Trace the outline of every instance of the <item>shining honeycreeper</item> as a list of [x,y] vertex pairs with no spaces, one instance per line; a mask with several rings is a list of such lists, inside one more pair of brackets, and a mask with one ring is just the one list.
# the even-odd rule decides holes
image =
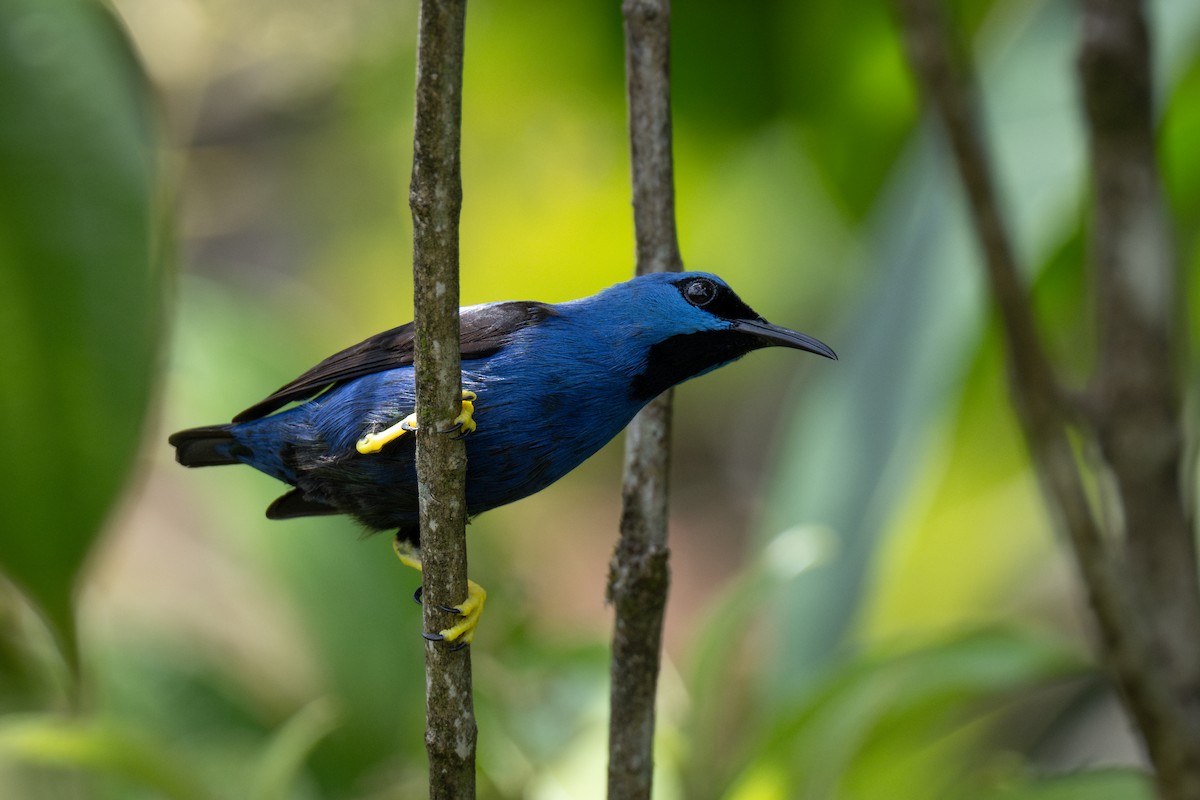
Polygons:
[[[591,296],[557,305],[528,301],[489,303],[460,310],[463,411],[451,431],[466,436],[468,514],[475,515],[533,494],[564,476],[617,435],[643,406],[666,389],[728,363],[755,349],[780,345],[837,359],[832,349],[810,336],[767,323],[715,275],[691,272],[649,274],[618,284]],[[234,418],[232,423],[183,430],[169,437],[179,463],[189,467],[244,463],[295,487],[268,507],[270,519],[347,513],[372,530],[397,530],[397,540],[418,544],[418,499],[415,463],[414,408],[413,327],[410,323],[371,337],[328,358]]]

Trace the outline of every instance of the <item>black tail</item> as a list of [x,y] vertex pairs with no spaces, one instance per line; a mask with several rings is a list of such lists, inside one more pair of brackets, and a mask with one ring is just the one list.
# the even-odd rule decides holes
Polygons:
[[234,440],[230,425],[216,425],[184,430],[171,435],[167,441],[176,448],[177,462],[187,467],[202,467],[241,463],[239,457],[248,457],[252,455],[252,450]]

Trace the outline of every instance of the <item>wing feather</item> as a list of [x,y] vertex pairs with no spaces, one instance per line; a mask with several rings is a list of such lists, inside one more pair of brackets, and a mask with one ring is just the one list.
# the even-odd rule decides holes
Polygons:
[[[232,418],[235,423],[261,418],[293,402],[307,400],[328,389],[367,375],[411,365],[414,357],[414,325],[409,323],[370,337],[329,357],[259,402]],[[532,301],[512,301],[472,307],[462,310],[460,318],[460,351],[462,360],[480,359],[492,355],[505,346],[513,333],[556,314],[552,306]]]

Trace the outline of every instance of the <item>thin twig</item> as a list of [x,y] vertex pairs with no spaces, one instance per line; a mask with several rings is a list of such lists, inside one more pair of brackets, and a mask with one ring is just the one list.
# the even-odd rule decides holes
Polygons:
[[[960,173],[984,257],[989,283],[1000,312],[1014,402],[1041,484],[1069,537],[1099,629],[1102,655],[1146,741],[1165,799],[1199,798],[1196,739],[1200,629],[1196,622],[1195,555],[1179,496],[1178,417],[1169,346],[1171,319],[1159,297],[1152,331],[1139,331],[1126,306],[1144,304],[1128,284],[1140,276],[1132,247],[1151,245],[1150,285],[1172,296],[1165,244],[1155,238],[1165,232],[1153,163],[1153,139],[1149,108],[1149,53],[1138,5],[1116,0],[1088,0],[1083,69],[1094,138],[1098,214],[1095,242],[1102,321],[1100,403],[1093,403],[1103,451],[1119,483],[1128,541],[1129,569],[1119,569],[1120,532],[1105,531],[1089,503],[1068,433],[1073,408],[1059,388],[1043,350],[1004,221],[975,104],[968,56],[955,48],[935,1],[896,0],[915,74],[940,117]],[[1141,439],[1143,419],[1129,408],[1148,401],[1150,443]],[[1153,554],[1164,536],[1172,539],[1164,550],[1169,566]],[[1133,459],[1125,480],[1113,457]],[[1151,362],[1125,373],[1129,361],[1148,357]],[[1134,412],[1133,421],[1112,418]]]
[[[607,594],[615,612],[611,676],[612,684],[609,747],[608,796],[611,800],[649,799],[652,785],[656,687],[660,663],[662,627],[669,582],[667,538],[667,492],[670,442],[671,395],[669,391],[648,405],[632,422],[627,435],[621,537],[612,560]],[[670,0],[625,0],[622,6],[625,25],[626,65],[638,274],[682,269],[675,227],[669,76]]]
[[[417,379],[417,464],[420,498],[424,624],[427,631],[443,630],[455,623],[441,608],[460,604],[467,595],[466,509],[464,488],[466,461],[464,442],[436,432],[450,427],[460,410],[461,381],[459,343],[458,221],[461,206],[460,143],[465,0],[422,0],[420,10],[413,167],[410,192],[414,229],[415,367]],[[470,648],[454,650],[439,642],[426,642],[426,747],[430,765],[430,798],[474,798],[476,730],[473,708]]]

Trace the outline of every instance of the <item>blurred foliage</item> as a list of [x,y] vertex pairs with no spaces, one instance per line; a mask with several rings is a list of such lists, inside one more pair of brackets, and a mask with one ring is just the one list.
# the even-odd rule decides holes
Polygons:
[[[334,518],[268,523],[261,512],[282,487],[250,470],[181,471],[164,442],[169,430],[226,419],[335,349],[411,318],[407,197],[416,3],[378,0],[111,0],[139,55],[135,61],[105,6],[89,0],[0,0],[0,366],[10,378],[0,404],[8,458],[0,459],[0,564],[34,606],[0,584],[0,797],[401,799],[424,795],[423,663],[414,575],[395,564],[386,537],[361,538],[352,523]],[[748,800],[903,797],[1003,800],[1144,800],[1152,795],[1138,748],[1088,653],[1086,612],[1041,504],[1009,408],[1000,349],[953,171],[937,133],[922,122],[887,2],[760,2],[751,15],[705,0],[674,8],[674,100],[681,247],[690,266],[719,272],[765,317],[829,340],[843,358],[836,365],[764,351],[678,392],[673,515],[674,577],[659,714],[657,797]],[[463,301],[571,299],[625,278],[633,268],[619,4],[513,2],[470,7],[464,104]],[[619,447],[610,447],[550,490],[473,522],[472,575],[492,591],[487,619],[474,646],[481,797],[599,798],[606,760],[607,626],[602,590],[616,527]],[[1088,189],[1073,70],[1074,6],[1046,0],[952,0],[958,37],[978,55],[990,138],[1040,320],[1065,375],[1082,379],[1091,364],[1082,203]],[[1153,3],[1163,105],[1162,159],[1186,274],[1200,267],[1200,7],[1190,0]],[[142,437],[160,318],[159,226],[153,166],[162,164],[175,187],[182,275],[164,367],[161,416]],[[50,631],[71,631],[72,607],[80,613],[83,709],[62,712],[72,679]],[[149,138],[147,77],[159,95],[167,141],[158,150]],[[127,471],[139,452],[143,469],[131,491]]]
[[0,459],[0,530],[0,568],[40,606],[70,654],[75,650],[72,592],[84,559],[126,478],[141,437],[158,340],[162,300],[155,212],[154,164],[148,92],[124,34],[105,10],[89,0],[5,0],[0,11],[0,285],[0,373],[10,377],[0,395],[0,433],[8,457]]

